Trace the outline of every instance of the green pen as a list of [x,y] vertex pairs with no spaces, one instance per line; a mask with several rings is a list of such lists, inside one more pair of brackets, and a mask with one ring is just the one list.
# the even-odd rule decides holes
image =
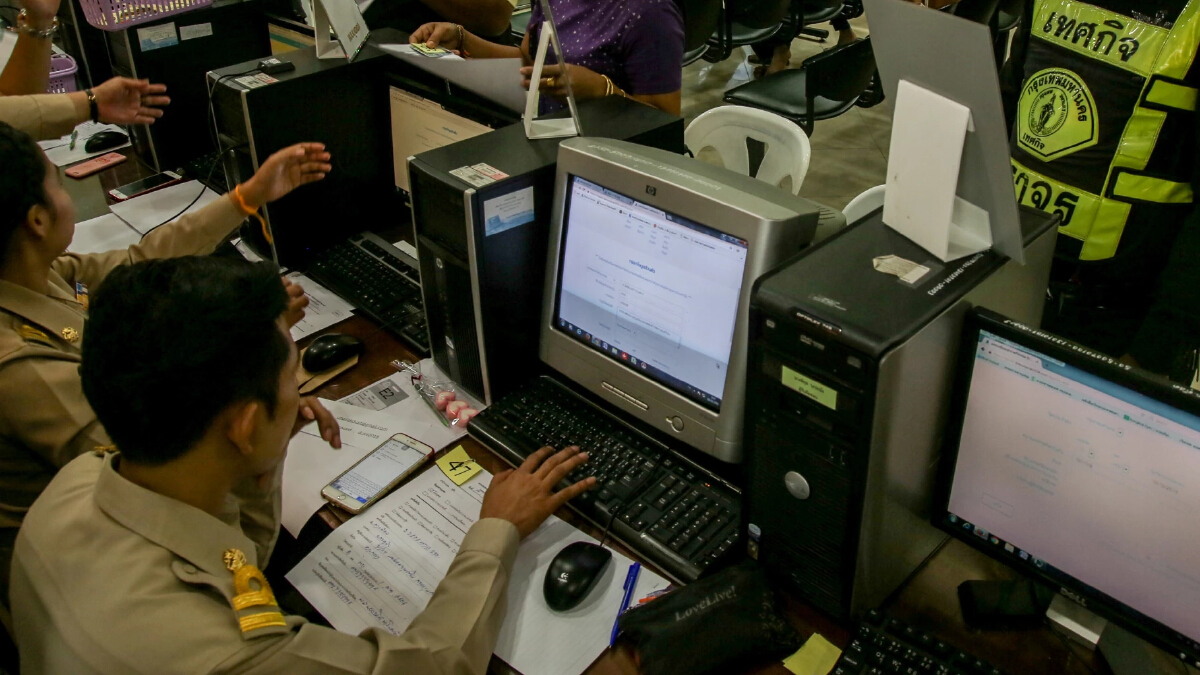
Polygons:
[[77,129],[72,131],[71,136],[69,147],[70,150],[74,150],[76,143],[78,135]]

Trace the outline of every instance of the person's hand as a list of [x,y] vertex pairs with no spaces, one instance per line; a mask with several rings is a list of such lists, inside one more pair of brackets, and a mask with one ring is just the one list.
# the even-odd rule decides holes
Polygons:
[[170,104],[170,97],[160,95],[166,92],[166,86],[161,84],[152,84],[147,80],[137,80],[120,77],[115,77],[92,89],[98,108],[100,121],[115,124],[151,124],[164,114],[160,107]]
[[286,277],[281,277],[282,282],[289,297],[288,303],[284,313],[285,320],[289,328],[293,327],[305,317],[305,308],[309,305],[310,301],[303,288]]
[[596,477],[589,477],[555,493],[551,490],[568,474],[587,460],[587,453],[581,453],[578,448],[573,446],[555,454],[553,448],[545,447],[530,455],[518,469],[505,471],[494,476],[482,502],[480,517],[505,519],[516,526],[522,539],[532,533],[558,508],[596,484]]
[[[605,97],[609,82],[601,75],[583,66],[567,64],[567,70],[573,94],[577,100],[584,100]],[[567,95],[566,81],[562,76],[563,68],[561,64],[545,64],[542,70],[539,88],[542,93],[557,99],[565,99]],[[522,87],[528,92],[533,70],[533,66],[524,66],[519,71],[523,78]]]
[[461,48],[459,26],[453,23],[443,22],[427,23],[417,28],[410,36],[410,44],[418,44],[423,43],[430,48],[440,47],[457,52]]
[[435,407],[445,415],[455,427],[465,428],[471,419],[478,414],[478,410],[473,408],[465,401],[456,400],[456,392],[439,392],[435,398]]
[[43,30],[51,27],[60,5],[60,0],[21,0],[20,5],[26,12],[27,21],[29,26],[37,30]]
[[323,179],[332,168],[329,162],[331,157],[322,143],[307,142],[296,144],[272,154],[251,178],[240,186],[240,194],[248,206],[255,209],[280,198],[302,185]]
[[341,449],[340,428],[335,417],[322,405],[317,397],[303,397],[301,399],[292,433],[293,436],[314,420],[318,423],[318,428],[321,438],[328,442],[334,449]]

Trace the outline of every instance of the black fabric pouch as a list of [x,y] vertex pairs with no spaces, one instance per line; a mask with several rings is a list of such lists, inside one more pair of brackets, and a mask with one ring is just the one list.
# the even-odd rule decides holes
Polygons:
[[645,675],[666,675],[676,673],[717,673],[758,662],[780,659],[800,648],[802,640],[790,623],[778,612],[776,595],[768,585],[760,567],[752,561],[746,561],[708,578],[695,582],[626,612],[619,619],[620,631],[636,646],[641,672]]

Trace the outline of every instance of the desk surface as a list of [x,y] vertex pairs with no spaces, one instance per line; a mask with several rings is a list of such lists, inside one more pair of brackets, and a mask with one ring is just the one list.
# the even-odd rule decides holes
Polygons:
[[[959,611],[956,588],[962,581],[1004,579],[1016,577],[1012,570],[957,541],[950,541],[883,606],[886,612],[924,629],[951,644],[990,661],[1014,675],[1078,675],[1105,674],[1111,672],[1099,657],[1078,647],[1066,645],[1047,628],[1028,631],[972,631],[964,625]],[[357,316],[323,331],[351,334],[365,341],[365,352],[358,365],[321,387],[316,394],[329,399],[339,399],[391,373],[390,360],[415,358],[405,345],[367,319]],[[128,148],[129,162],[82,180],[62,178],[68,192],[74,200],[79,222],[105,214],[109,206],[108,190],[153,174]],[[785,597],[785,614],[804,637],[818,631],[835,644],[843,647],[850,639],[849,626],[840,625],[792,597]],[[590,675],[636,675],[637,670],[629,653],[623,649],[606,651],[586,672]],[[485,468],[494,473],[509,467],[503,460],[472,439],[466,438],[461,445]],[[599,530],[566,508],[556,515],[598,538]],[[758,675],[785,675],[789,672],[777,662],[741,671]],[[345,515],[326,506],[318,515],[331,529],[341,523]],[[505,674],[516,672],[494,658],[490,672]],[[614,543],[615,547],[634,558],[631,552]],[[315,336],[301,340],[302,347]]]

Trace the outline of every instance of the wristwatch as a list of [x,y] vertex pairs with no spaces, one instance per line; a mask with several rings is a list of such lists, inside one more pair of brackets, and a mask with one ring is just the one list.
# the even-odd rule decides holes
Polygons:
[[46,29],[35,29],[27,25],[28,17],[27,10],[23,9],[18,14],[17,25],[8,27],[7,30],[14,33],[24,33],[35,37],[44,39],[52,37],[58,30],[60,26],[58,18],[54,17],[51,27]]
[[95,123],[99,122],[99,109],[96,97],[92,89],[84,89],[88,101],[91,121]]

